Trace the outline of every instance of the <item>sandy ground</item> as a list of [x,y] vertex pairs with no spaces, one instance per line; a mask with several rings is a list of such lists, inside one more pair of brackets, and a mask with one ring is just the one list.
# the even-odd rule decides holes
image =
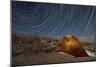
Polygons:
[[35,54],[33,53],[28,55],[22,54],[15,56],[12,58],[12,65],[14,66],[18,65],[16,66],[21,65],[35,65],[46,64],[50,64],[63,63],[75,62],[79,62],[90,61],[95,61],[95,57],[83,57],[75,58],[74,56],[60,52],[51,52],[49,53],[41,52],[37,54]]

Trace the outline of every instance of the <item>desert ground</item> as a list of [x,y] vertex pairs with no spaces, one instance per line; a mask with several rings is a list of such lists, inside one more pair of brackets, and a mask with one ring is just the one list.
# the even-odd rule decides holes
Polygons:
[[74,62],[78,62],[89,61],[95,61],[95,57],[82,57],[76,58],[68,54],[63,54],[59,52],[53,52],[47,53],[41,52],[36,55],[34,53],[30,55],[26,55],[22,54],[19,55],[14,57],[12,60],[12,65],[16,65],[14,66],[19,65],[35,65],[40,64],[38,65],[43,64],[49,64],[62,63],[67,63],[72,62],[70,63]]
[[75,57],[69,54],[59,51],[59,43],[58,45],[59,40],[51,39],[53,38],[36,37],[22,36],[24,37],[20,36],[21,37],[14,35],[13,34],[12,43],[12,54],[11,58],[12,66],[30,65],[34,65],[47,64],[52,64],[63,63],[67,63],[78,62],[95,61],[96,59],[96,49],[95,51],[96,44],[94,43],[82,43],[81,41],[81,44],[87,53],[88,53],[89,57]]

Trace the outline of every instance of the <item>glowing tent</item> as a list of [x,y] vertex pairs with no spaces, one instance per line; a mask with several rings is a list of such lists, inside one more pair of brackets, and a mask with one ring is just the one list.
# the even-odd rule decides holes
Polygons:
[[76,57],[85,57],[89,55],[85,52],[85,51],[83,47],[81,45],[79,40],[74,36],[70,35],[65,35],[67,36],[64,36],[63,40],[61,42],[60,47],[60,51],[70,54]]

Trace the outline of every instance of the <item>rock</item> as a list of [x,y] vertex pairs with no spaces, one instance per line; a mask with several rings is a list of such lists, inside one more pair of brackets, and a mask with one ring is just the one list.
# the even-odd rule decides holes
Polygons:
[[70,35],[65,35],[67,36],[64,36],[63,40],[61,42],[60,47],[60,51],[70,54],[76,57],[87,57],[88,55],[85,51],[85,50],[81,45],[79,40],[74,36]]

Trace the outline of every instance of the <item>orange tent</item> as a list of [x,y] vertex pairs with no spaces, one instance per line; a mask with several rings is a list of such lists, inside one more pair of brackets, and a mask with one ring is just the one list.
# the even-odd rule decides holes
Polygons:
[[74,36],[70,35],[65,35],[67,36],[64,36],[63,40],[61,42],[60,47],[60,51],[70,54],[76,57],[85,57],[89,55],[85,52],[85,51],[83,47],[81,45],[79,40]]

